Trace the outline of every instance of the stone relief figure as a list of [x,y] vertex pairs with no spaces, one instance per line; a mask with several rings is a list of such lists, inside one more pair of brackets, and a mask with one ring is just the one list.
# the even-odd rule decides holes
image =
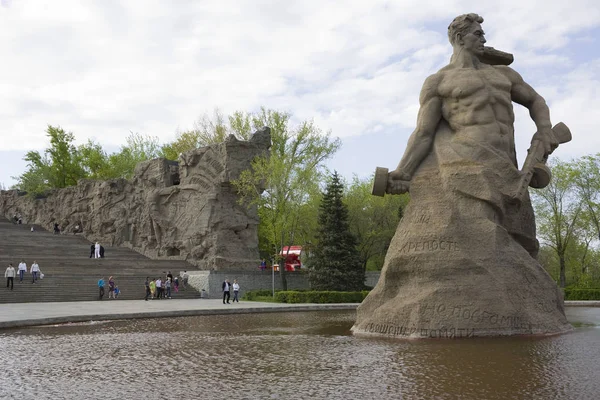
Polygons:
[[197,268],[207,270],[255,270],[259,257],[257,234],[258,226],[257,210],[238,203],[239,196],[230,183],[239,178],[241,173],[251,167],[252,160],[259,156],[268,156],[271,143],[270,128],[264,127],[255,132],[248,142],[232,139],[191,150],[182,154],[179,163],[161,158],[144,161],[138,164],[131,179],[116,179],[108,181],[80,180],[76,186],[54,190],[45,198],[33,198],[16,191],[0,191],[0,213],[9,218],[22,213],[24,222],[51,227],[55,221],[62,221],[63,227],[69,231],[79,223],[83,237],[91,241],[131,248],[151,258],[173,257],[185,260]]
[[[535,220],[526,185],[541,187],[548,184],[549,172],[543,163],[559,144],[571,139],[564,123],[552,128],[548,106],[542,97],[516,72],[506,65],[489,65],[487,49],[481,16],[471,13],[456,17],[447,29],[453,52],[449,64],[426,79],[420,94],[420,106],[416,128],[410,137],[404,154],[395,170],[376,173],[374,194],[399,194],[410,190],[411,200],[388,251],[380,281],[359,308],[357,321],[353,329],[354,333],[407,337],[438,337],[481,336],[562,332],[571,328],[565,319],[561,295],[550,277],[536,261],[538,246],[535,234]],[[537,128],[523,172],[518,169],[514,136],[514,115],[512,101],[525,106]]]
[[148,219],[150,226],[150,235],[151,233],[150,243],[155,244],[159,253],[165,245],[165,237],[172,239],[176,228],[173,224],[172,216],[165,204],[168,204],[171,197],[180,192],[179,187],[169,187],[165,188],[158,188],[150,189],[146,197],[146,203]]

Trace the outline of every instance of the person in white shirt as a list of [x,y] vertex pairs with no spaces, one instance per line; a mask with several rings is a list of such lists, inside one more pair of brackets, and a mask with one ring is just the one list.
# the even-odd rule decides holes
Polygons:
[[189,275],[186,270],[185,270],[182,276],[183,286],[184,290],[187,287],[188,283]]
[[98,241],[97,243],[96,241],[95,246],[95,258],[100,258],[100,247],[101,247]]
[[239,295],[240,286],[237,280],[234,280],[232,287],[234,294],[234,296],[232,302],[236,302],[236,300],[239,304],[238,293]]
[[164,296],[163,294],[162,281],[159,277],[158,279],[156,279],[155,283],[157,295],[156,299],[159,299]]
[[5,277],[7,281],[6,287],[8,288],[10,284],[10,288],[12,290],[13,290],[14,280],[16,273],[12,263],[9,263],[9,264],[5,272]]
[[27,271],[27,267],[25,261],[23,260],[22,259],[18,266],[18,271],[20,282],[21,283],[22,283],[24,276],[24,275]]
[[40,270],[39,266],[35,260],[31,266],[30,271],[30,272],[32,275],[32,283],[36,283],[36,281],[40,272]]

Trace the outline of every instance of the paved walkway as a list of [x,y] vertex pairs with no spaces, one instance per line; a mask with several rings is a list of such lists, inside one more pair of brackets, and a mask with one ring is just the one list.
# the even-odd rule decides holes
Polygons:
[[0,328],[6,328],[98,320],[126,319],[226,314],[326,310],[355,310],[358,304],[291,304],[252,302],[244,301],[233,304],[223,304],[221,299],[195,299],[143,300],[104,300],[100,301],[76,302],[23,303],[0,304]]
[[600,301],[565,301],[565,306],[570,307],[600,307]]
[[[0,304],[0,328],[13,328],[17,327],[87,321],[185,316],[250,313],[303,311],[326,310],[355,310],[358,304],[289,304],[252,302],[244,301],[233,304],[223,304],[221,299],[172,299],[170,300],[111,300],[80,302],[19,303],[5,304]],[[566,301],[565,306],[600,307],[600,301]]]

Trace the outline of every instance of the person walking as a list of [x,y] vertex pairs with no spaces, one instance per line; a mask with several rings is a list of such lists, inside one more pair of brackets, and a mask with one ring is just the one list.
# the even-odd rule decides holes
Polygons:
[[35,260],[34,261],[32,265],[31,264],[30,272],[32,275],[32,284],[35,284],[40,272],[40,270],[39,266]]
[[16,274],[15,270],[12,264],[13,263],[9,263],[7,268],[5,272],[5,277],[7,281],[6,287],[8,288],[10,284],[10,290],[13,290],[14,282],[14,278]]
[[223,304],[228,303],[226,304],[230,304],[230,293],[231,285],[228,278],[223,282],[222,286],[223,292]]
[[150,282],[149,287],[150,287],[151,295],[151,299],[154,299],[156,294],[156,285],[154,277]]
[[187,289],[186,288],[188,284],[189,275],[188,274],[185,270],[182,276],[182,285],[183,289]]
[[150,280],[147,276],[144,284],[145,288],[145,301],[148,301],[148,298],[151,294],[150,284]]
[[166,298],[171,299],[171,280],[172,279],[168,278],[165,280]]
[[19,282],[22,283],[24,276],[24,275],[27,271],[27,266],[24,260],[21,260],[21,261],[18,266]]
[[179,291],[179,278],[177,277],[175,277],[173,282],[173,286],[175,293],[178,293]]
[[232,287],[234,295],[232,302],[239,302],[238,296],[240,288],[240,285],[239,285],[237,280],[234,280]]
[[111,277],[110,275],[108,282],[109,291],[109,295],[108,297],[110,300],[111,296],[114,300],[115,296],[114,292],[115,288],[115,282],[112,275]]
[[102,300],[105,293],[105,292],[104,288],[105,284],[103,277],[101,278],[100,278],[98,282],[99,294],[99,300]]
[[162,281],[159,276],[159,278],[157,278],[155,282],[156,286],[157,295],[156,296],[157,299],[162,299],[160,298],[164,296],[163,295]]
[[99,242],[96,242],[94,247],[95,251],[94,256],[96,258],[100,258],[100,246]]

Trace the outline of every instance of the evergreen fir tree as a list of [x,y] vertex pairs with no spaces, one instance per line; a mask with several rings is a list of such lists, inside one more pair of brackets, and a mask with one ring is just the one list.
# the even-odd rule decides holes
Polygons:
[[360,261],[355,238],[349,230],[347,206],[342,201],[344,188],[337,173],[335,171],[331,181],[328,185],[322,199],[318,216],[319,228],[317,237],[318,242],[314,247],[309,262],[309,280],[313,290],[355,291],[364,289],[365,274]]

